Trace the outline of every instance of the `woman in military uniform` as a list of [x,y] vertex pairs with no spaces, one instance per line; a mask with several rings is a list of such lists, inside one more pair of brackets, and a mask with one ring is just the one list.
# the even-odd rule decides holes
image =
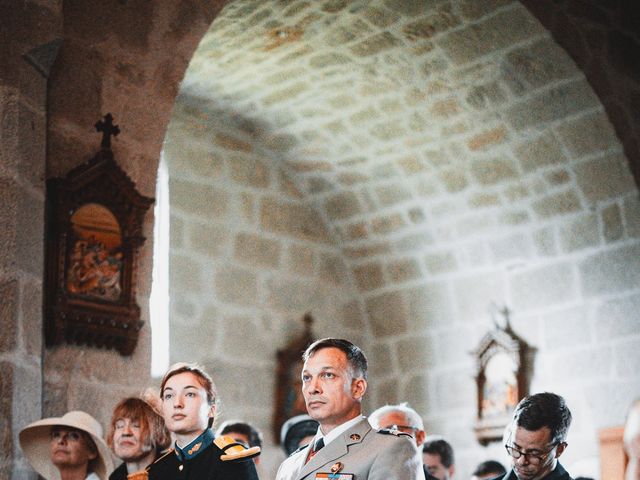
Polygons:
[[222,436],[215,438],[211,429],[216,411],[217,401],[217,393],[211,377],[198,365],[181,363],[171,367],[162,380],[161,388],[162,412],[167,427],[173,434],[176,440],[174,448],[147,468],[149,480],[259,480],[252,458],[260,453],[260,447],[246,448],[229,437]]

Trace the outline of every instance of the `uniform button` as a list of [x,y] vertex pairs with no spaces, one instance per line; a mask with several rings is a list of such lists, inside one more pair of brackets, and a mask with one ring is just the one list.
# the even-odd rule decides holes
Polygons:
[[183,469],[183,465],[179,465],[179,471],[182,471]]

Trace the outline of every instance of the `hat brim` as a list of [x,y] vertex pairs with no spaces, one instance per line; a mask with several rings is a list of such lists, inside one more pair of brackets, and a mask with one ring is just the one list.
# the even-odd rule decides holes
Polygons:
[[35,422],[24,428],[19,434],[19,441],[26,458],[34,469],[42,476],[48,480],[60,480],[60,474],[58,468],[52,463],[50,449],[52,427],[56,426],[76,428],[90,435],[98,450],[98,456],[93,462],[93,471],[102,480],[107,480],[109,474],[113,468],[113,462],[110,449],[102,438],[87,430],[86,425],[77,423],[61,418],[47,418]]

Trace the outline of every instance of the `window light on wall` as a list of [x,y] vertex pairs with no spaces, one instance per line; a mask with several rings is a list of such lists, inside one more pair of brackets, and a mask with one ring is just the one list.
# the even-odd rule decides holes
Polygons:
[[169,366],[169,274],[169,226],[170,222],[169,199],[169,187],[167,167],[163,156],[161,155],[157,178],[156,191],[156,203],[154,209],[155,220],[154,229],[154,243],[152,281],[150,300],[150,316],[152,343],[151,368],[151,376],[156,377],[161,377]]

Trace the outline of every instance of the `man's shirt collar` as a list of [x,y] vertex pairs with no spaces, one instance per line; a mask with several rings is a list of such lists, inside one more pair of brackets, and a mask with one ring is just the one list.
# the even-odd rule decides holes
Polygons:
[[323,438],[325,446],[338,437],[343,433],[352,427],[360,421],[366,417],[359,415],[354,418],[336,427],[332,430],[325,436],[319,426],[314,442],[318,440],[319,438]]

